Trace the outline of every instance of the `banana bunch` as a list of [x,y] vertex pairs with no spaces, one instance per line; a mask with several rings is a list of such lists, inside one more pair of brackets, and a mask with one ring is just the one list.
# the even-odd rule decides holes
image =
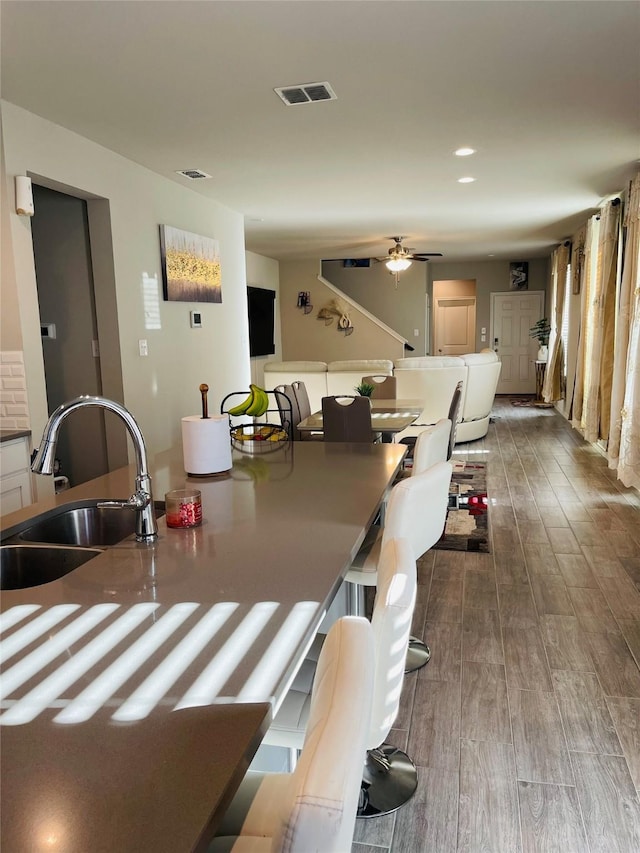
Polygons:
[[250,384],[250,393],[244,401],[230,409],[228,413],[232,416],[248,415],[254,417],[258,417],[264,414],[268,410],[269,402],[267,392],[263,389],[256,385]]

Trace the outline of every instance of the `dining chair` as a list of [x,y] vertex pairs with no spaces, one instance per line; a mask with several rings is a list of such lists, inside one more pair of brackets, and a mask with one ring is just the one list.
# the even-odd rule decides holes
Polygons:
[[371,406],[369,398],[360,396],[322,397],[322,408],[324,440],[330,442],[349,442],[372,443],[375,438],[372,427]]
[[460,416],[460,410],[463,386],[463,382],[459,381],[455,387],[449,409],[448,418],[451,423],[451,427],[447,460],[451,458],[455,444],[457,427]]
[[[451,459],[455,444],[457,427],[460,417],[463,386],[463,382],[460,379],[455,386],[449,406],[448,415],[450,427],[446,460]],[[417,431],[415,435],[406,435],[399,439],[397,443],[402,443],[408,445],[409,449],[405,458],[405,467],[407,462],[413,460],[417,438],[423,432],[431,429],[432,425],[425,425],[415,424],[414,427],[421,427]]]
[[[303,382],[294,382],[290,384],[282,384],[275,386],[274,392],[280,415],[281,425],[287,430],[286,422],[291,421],[289,432],[293,441],[314,440],[322,440],[322,433],[312,433],[298,429],[297,425],[310,414],[309,402]],[[300,408],[301,401],[304,409]]]
[[[304,382],[300,380],[296,380],[291,383],[292,390],[297,404],[297,408],[299,419],[296,423],[299,423],[311,415],[311,408],[306,386]],[[323,441],[323,432],[302,431],[298,430],[301,440],[305,441],[314,440]]]
[[449,457],[451,428],[451,421],[447,419],[441,419],[434,425],[421,432],[417,437],[415,442],[411,472],[412,476],[422,473],[437,463],[447,461]]
[[371,399],[395,399],[396,395],[396,378],[392,375],[379,375],[362,376],[362,382],[373,386],[373,391],[371,395]]
[[[345,577],[347,584],[347,612],[357,615],[364,615],[364,587],[378,585],[378,565],[382,548],[388,538],[406,538],[412,547],[416,561],[439,540],[445,525],[452,469],[452,463],[441,461],[421,473],[399,481],[391,488],[385,509],[383,526],[372,526]],[[425,665],[430,659],[430,649],[421,639],[411,636],[405,664],[405,672],[411,672]]]
[[292,386],[289,384],[281,384],[274,387],[274,394],[279,412],[280,416],[281,426],[287,430],[292,440],[301,440],[301,431],[297,429],[297,425],[301,420]]
[[[398,713],[403,683],[403,663],[406,653],[417,588],[416,562],[410,542],[405,539],[388,538],[382,548],[378,569],[378,583],[371,622],[374,640],[374,686],[370,723],[367,733],[367,753],[361,786],[358,817],[373,817],[393,811],[405,803],[417,789],[417,776],[414,764],[404,752],[386,742]],[[311,685],[317,683],[319,676],[315,663],[324,648],[323,635],[318,634],[303,664],[262,742],[275,746],[300,749],[309,723],[309,696]]]
[[374,667],[375,653],[373,629],[367,620],[355,617],[343,617],[334,624],[327,635],[317,661],[317,675],[309,697],[306,729],[300,742],[302,750],[293,773],[247,773],[207,852],[236,851],[247,853],[273,851],[339,853],[351,850],[362,773],[374,693]]

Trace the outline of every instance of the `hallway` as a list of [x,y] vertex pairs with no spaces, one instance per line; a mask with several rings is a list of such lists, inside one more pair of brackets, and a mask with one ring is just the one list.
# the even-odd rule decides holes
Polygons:
[[490,504],[491,555],[433,551],[419,562],[419,588],[413,633],[427,638],[434,656],[425,668],[406,677],[401,713],[389,741],[406,750],[419,768],[419,788],[412,801],[392,816],[357,822],[353,853],[446,853],[450,851],[522,853],[635,853],[640,845],[640,494],[619,485],[604,458],[553,410],[516,407],[504,396],[496,400],[487,438],[461,446],[455,457],[487,462],[487,485]]

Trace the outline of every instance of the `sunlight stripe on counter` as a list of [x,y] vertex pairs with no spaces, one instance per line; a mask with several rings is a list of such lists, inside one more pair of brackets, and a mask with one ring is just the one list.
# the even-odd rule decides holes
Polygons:
[[39,609],[41,605],[33,604],[27,604],[25,605],[17,605],[0,614],[0,633],[12,627],[24,618]]
[[255,604],[233,633],[177,704],[174,710],[211,704],[242,659],[251,648],[280,605],[276,602],[260,602]]
[[[237,700],[241,702],[250,702],[269,701],[274,693],[275,683],[278,673],[282,671],[282,660],[291,654],[291,648],[299,648],[303,636],[314,616],[318,613],[319,602],[297,602],[288,615],[272,641],[264,651],[260,660],[238,694]],[[313,633],[305,649],[304,655],[299,656],[302,662],[314,638]]]
[[[112,613],[119,608],[120,604],[106,603],[91,607],[77,616],[73,621],[23,658],[12,667],[4,671],[0,685],[0,699],[3,699],[43,669],[60,655],[69,651],[70,647]],[[0,716],[0,723],[4,724],[8,712]]]
[[0,643],[0,662],[3,662],[40,637],[57,624],[62,621],[69,615],[79,609],[81,605],[77,604],[63,604],[54,606],[48,609]]
[[234,602],[224,602],[213,605],[208,612],[174,648],[161,663],[130,696],[112,718],[120,721],[141,719],[147,716],[208,643],[240,605]]
[[107,654],[136,627],[150,615],[159,605],[155,603],[140,603],[126,610],[124,614],[110,625],[78,652],[69,659],[17,702],[0,718],[0,722],[5,725],[23,724],[34,719],[70,686],[74,683]]
[[106,669],[64,709],[54,718],[54,722],[68,724],[82,722],[91,718],[104,704],[182,624],[200,605],[192,602],[184,602],[172,606],[152,626]]

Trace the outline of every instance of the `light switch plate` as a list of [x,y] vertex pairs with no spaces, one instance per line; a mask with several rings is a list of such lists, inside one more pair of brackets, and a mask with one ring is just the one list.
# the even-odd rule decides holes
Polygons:
[[148,356],[148,343],[146,339],[139,339],[139,354],[142,358]]
[[200,311],[190,311],[190,324],[192,328],[202,328],[202,315]]

